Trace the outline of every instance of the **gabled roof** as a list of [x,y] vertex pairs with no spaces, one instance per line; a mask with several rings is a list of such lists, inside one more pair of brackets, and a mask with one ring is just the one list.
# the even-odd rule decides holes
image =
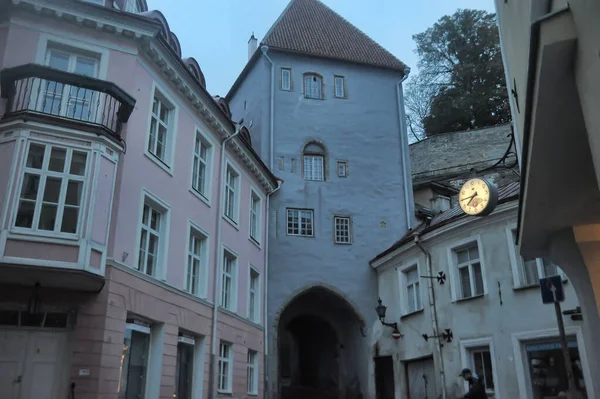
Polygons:
[[302,53],[309,55],[342,60],[403,71],[407,66],[369,37],[338,14],[318,0],[291,0],[288,6],[264,37],[262,43],[274,49]]

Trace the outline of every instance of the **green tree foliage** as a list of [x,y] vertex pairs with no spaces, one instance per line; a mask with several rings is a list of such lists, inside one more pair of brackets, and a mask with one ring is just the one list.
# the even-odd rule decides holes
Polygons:
[[[499,42],[499,36],[494,14],[478,10],[459,10],[450,16],[445,16],[424,32],[413,36],[417,46],[416,51],[420,58],[419,65],[420,75],[407,86],[407,103],[427,102],[429,114],[424,116],[412,113],[409,105],[408,112],[413,119],[419,119],[425,134],[432,135],[444,132],[457,131],[484,127],[509,122],[511,117]],[[419,94],[419,98],[411,98],[411,92]],[[422,103],[420,109],[427,109]]]

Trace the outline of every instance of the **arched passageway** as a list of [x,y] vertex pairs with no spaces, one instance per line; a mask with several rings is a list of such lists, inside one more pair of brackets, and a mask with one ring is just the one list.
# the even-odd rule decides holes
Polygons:
[[315,399],[325,399],[360,398],[363,394],[361,379],[366,378],[364,366],[364,340],[359,317],[350,304],[338,295],[323,287],[315,287],[300,294],[289,303],[281,314],[278,325],[278,382],[280,399],[302,399],[308,397]]

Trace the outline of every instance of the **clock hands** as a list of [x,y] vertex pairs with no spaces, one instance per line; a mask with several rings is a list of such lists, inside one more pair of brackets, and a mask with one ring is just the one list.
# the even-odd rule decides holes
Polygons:
[[472,196],[462,199],[462,201],[467,200],[468,198],[469,202],[468,201],[467,206],[469,205],[474,198],[476,195],[477,197],[477,192],[475,192]]

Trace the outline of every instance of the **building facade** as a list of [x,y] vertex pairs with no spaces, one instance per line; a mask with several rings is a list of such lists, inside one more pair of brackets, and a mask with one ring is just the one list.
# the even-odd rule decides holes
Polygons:
[[374,397],[372,347],[368,344],[367,331],[376,319],[377,279],[367,263],[374,251],[385,249],[398,234],[403,235],[412,225],[413,205],[403,100],[402,83],[409,71],[406,66],[333,11],[317,0],[293,0],[260,42],[253,36],[249,42],[249,61],[227,96],[235,119],[243,118],[251,128],[252,140],[261,157],[285,183],[273,197],[270,215],[267,325],[269,395],[273,398],[320,397]]
[[[522,255],[548,258],[562,265],[580,296],[582,312],[585,320],[584,330],[591,336],[600,329],[600,237],[598,233],[600,225],[599,155],[600,119],[595,109],[600,97],[600,78],[595,72],[600,64],[595,43],[600,31],[597,21],[600,14],[599,4],[589,1],[533,0],[510,2],[495,0],[506,78],[511,90],[511,105],[522,177],[522,196],[519,213],[519,241]],[[594,375],[600,375],[600,343],[596,339],[592,344],[590,366]],[[595,390],[600,389],[600,381],[594,380]],[[577,205],[571,206],[575,197]]]
[[160,12],[148,10],[144,1],[73,1],[26,0],[0,2],[0,155],[0,358],[4,364],[0,379],[4,398],[148,398],[263,397],[265,338],[266,249],[268,202],[279,183],[252,148],[249,130],[234,121],[224,100],[210,96],[197,61],[182,57],[179,42]]

